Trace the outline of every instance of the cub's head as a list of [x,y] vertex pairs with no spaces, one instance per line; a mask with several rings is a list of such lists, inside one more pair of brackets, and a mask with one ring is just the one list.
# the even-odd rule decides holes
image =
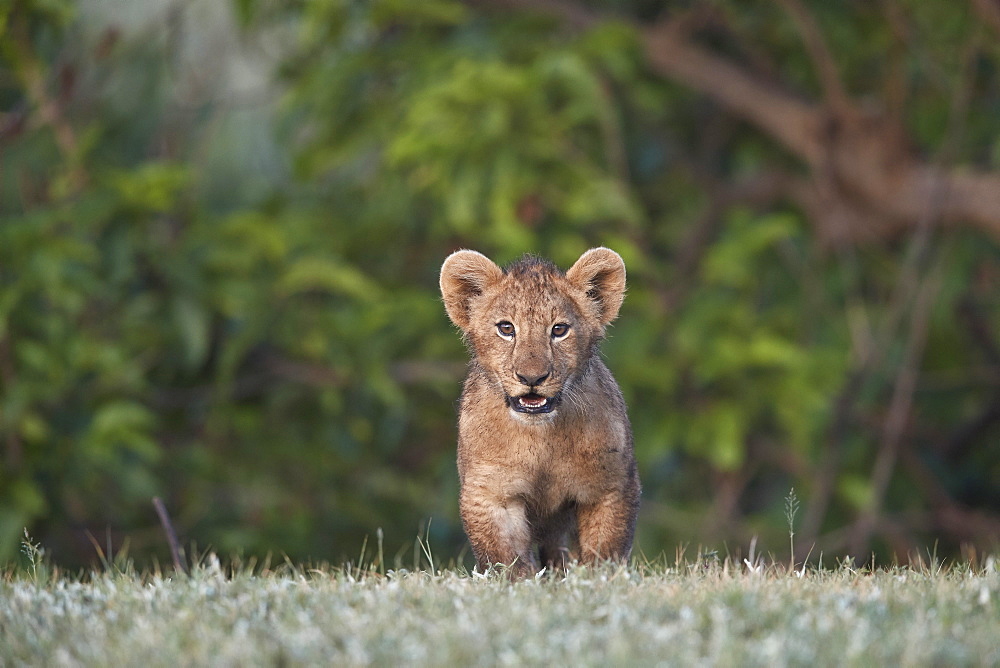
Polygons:
[[569,393],[597,353],[597,344],[604,335],[605,328],[617,315],[624,297],[626,271],[621,257],[609,248],[587,250],[565,274],[547,261],[528,256],[503,270],[481,253],[469,250],[459,250],[447,258],[441,269],[440,286],[448,316],[462,331],[476,360],[492,379],[498,392],[502,392],[511,410],[526,416],[548,414],[557,410],[565,393]]

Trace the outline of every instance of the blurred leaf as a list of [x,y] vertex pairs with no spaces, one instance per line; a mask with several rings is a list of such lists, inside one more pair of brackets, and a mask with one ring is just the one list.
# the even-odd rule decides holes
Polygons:
[[173,301],[173,318],[183,344],[185,363],[189,369],[194,369],[201,365],[205,360],[209,350],[210,337],[211,317],[207,310],[192,300],[184,297],[179,297]]
[[775,214],[748,221],[746,215],[740,215],[725,239],[713,246],[704,262],[704,277],[707,282],[736,287],[746,287],[754,279],[752,259],[779,241],[790,237],[794,234],[796,227],[794,218],[788,214]]
[[188,168],[182,165],[163,163],[149,163],[135,170],[114,172],[107,176],[108,181],[117,192],[124,204],[139,210],[154,212],[164,212],[173,206],[180,192],[190,185],[191,177]]
[[84,445],[97,461],[109,462],[119,449],[123,449],[147,459],[155,459],[159,454],[159,448],[152,437],[151,431],[156,423],[156,418],[150,410],[138,403],[126,400],[112,400],[100,406],[95,413],[83,441]]
[[41,416],[33,412],[27,412],[21,418],[19,431],[26,441],[36,443],[43,442],[52,435],[49,427]]
[[719,470],[729,471],[737,469],[742,463],[744,458],[744,446],[743,442],[745,425],[741,409],[736,405],[720,403],[699,418],[692,434],[695,438],[695,445],[700,454],[707,456]]
[[858,510],[865,510],[870,508],[873,497],[873,490],[870,481],[863,477],[856,474],[848,474],[841,476],[838,485],[838,491],[852,507]]
[[258,4],[257,0],[233,0],[233,4],[236,9],[236,15],[240,22],[244,28],[250,25],[252,17],[253,17]]
[[363,301],[376,301],[380,296],[380,288],[361,272],[348,266],[323,257],[305,257],[291,263],[279,282],[279,290],[286,296],[307,291],[319,290],[351,297]]
[[469,10],[460,2],[448,0],[422,0],[416,3],[405,0],[378,0],[373,2],[372,13],[374,21],[378,24],[383,25],[393,22],[405,22],[410,24],[422,26],[429,25],[455,25],[466,19]]

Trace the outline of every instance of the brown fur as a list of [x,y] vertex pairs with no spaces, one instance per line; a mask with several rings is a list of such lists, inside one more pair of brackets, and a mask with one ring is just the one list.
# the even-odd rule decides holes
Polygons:
[[[448,257],[441,268],[441,289],[448,316],[463,332],[472,357],[461,400],[458,443],[461,518],[481,570],[498,563],[513,566],[513,574],[523,577],[534,573],[542,566],[563,566],[577,556],[584,564],[606,559],[626,560],[630,553],[639,503],[640,489],[626,407],[615,380],[598,355],[605,328],[617,315],[625,291],[625,267],[620,257],[606,247],[589,250],[564,274],[547,261],[527,257],[504,270],[476,251],[461,250]],[[500,324],[513,324],[513,335],[500,335]],[[567,550],[571,537],[580,546],[578,555]],[[524,397],[528,408],[515,398]]]

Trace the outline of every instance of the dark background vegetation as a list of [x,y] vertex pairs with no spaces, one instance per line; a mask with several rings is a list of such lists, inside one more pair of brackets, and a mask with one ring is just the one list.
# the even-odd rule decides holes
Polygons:
[[166,563],[168,549],[150,500],[162,496],[183,541],[222,553],[338,561],[355,555],[381,527],[388,558],[425,530],[439,559],[460,554],[454,462],[455,410],[466,355],[439,302],[436,274],[447,253],[468,246],[505,263],[530,250],[567,267],[587,247],[606,244],[622,254],[629,269],[629,296],[604,350],[630,405],[645,493],[637,546],[649,557],[686,545],[737,551],[757,534],[759,547],[787,557],[786,497],[795,489],[797,551],[903,560],[915,552],[968,557],[996,547],[1000,529],[1000,7],[994,0],[688,0],[675,2],[588,0],[159,0],[15,0],[0,5],[0,563],[15,559],[25,527],[60,565],[91,564],[99,548]]

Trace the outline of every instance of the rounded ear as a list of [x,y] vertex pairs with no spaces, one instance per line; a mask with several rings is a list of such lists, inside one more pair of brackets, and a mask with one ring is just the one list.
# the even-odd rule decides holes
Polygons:
[[452,322],[463,330],[467,330],[469,325],[469,313],[471,300],[479,295],[491,285],[502,278],[504,271],[483,254],[470,250],[459,250],[450,255],[442,265],[440,277],[440,288],[447,313]]
[[596,307],[596,313],[602,325],[606,325],[616,318],[624,298],[626,283],[626,272],[623,260],[615,251],[602,247],[587,250],[566,273],[566,277],[571,284],[583,291]]

